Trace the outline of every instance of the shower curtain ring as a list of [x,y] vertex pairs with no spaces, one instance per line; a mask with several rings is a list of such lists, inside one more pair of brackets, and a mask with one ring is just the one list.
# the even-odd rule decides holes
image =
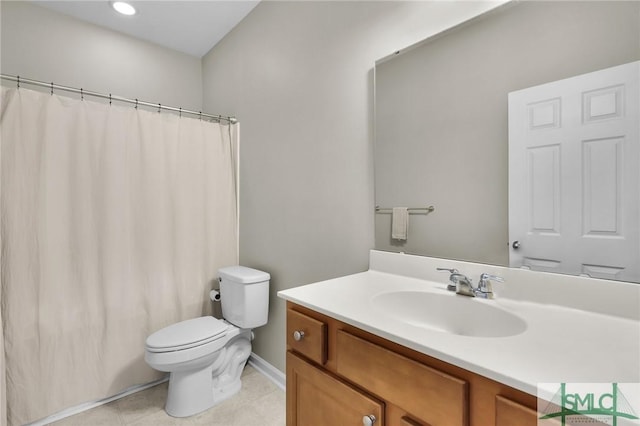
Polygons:
[[158,113],[162,112],[161,111],[161,105],[159,102],[158,107]]
[[136,97],[135,102],[135,109],[138,109],[138,100]]
[[203,112],[199,111],[199,119],[202,120],[202,113]]
[[21,88],[20,87],[20,77],[18,74],[17,79],[17,89]]
[[179,109],[179,117],[182,117],[182,110],[181,112],[182,108],[180,106]]
[[109,97],[109,103],[111,107],[112,104],[112,96],[110,92]]
[[51,95],[53,95],[53,88],[54,84],[55,83],[51,82]]
[[81,88],[80,91],[81,96],[81,100],[84,100],[83,88]]

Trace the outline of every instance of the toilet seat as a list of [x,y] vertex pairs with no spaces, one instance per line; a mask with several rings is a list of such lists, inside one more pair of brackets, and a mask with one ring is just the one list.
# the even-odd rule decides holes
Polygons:
[[225,336],[230,326],[228,323],[210,316],[206,316],[183,321],[164,328],[150,335],[146,341],[146,348],[149,352],[153,352],[157,353],[178,351],[192,348],[212,342]]

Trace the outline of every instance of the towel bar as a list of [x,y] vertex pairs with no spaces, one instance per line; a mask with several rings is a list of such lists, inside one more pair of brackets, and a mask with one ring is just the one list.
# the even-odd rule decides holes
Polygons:
[[[434,211],[436,209],[435,208],[432,204],[431,206],[425,207],[411,207],[407,209],[410,215],[411,214],[426,214]],[[392,213],[392,208],[381,208],[380,206],[376,206],[375,209],[376,213]]]

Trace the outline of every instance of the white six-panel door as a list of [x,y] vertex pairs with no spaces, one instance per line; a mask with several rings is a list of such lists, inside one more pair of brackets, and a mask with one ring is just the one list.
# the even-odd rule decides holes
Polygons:
[[639,145],[640,61],[509,93],[509,211],[510,265],[518,267],[522,266],[537,270],[587,275],[592,277],[640,282],[640,150]]

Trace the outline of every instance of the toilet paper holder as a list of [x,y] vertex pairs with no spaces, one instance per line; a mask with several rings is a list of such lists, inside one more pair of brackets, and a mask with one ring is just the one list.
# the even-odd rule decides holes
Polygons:
[[210,299],[214,302],[220,302],[221,300],[221,296],[219,291],[217,290],[211,290],[209,294],[210,295]]

